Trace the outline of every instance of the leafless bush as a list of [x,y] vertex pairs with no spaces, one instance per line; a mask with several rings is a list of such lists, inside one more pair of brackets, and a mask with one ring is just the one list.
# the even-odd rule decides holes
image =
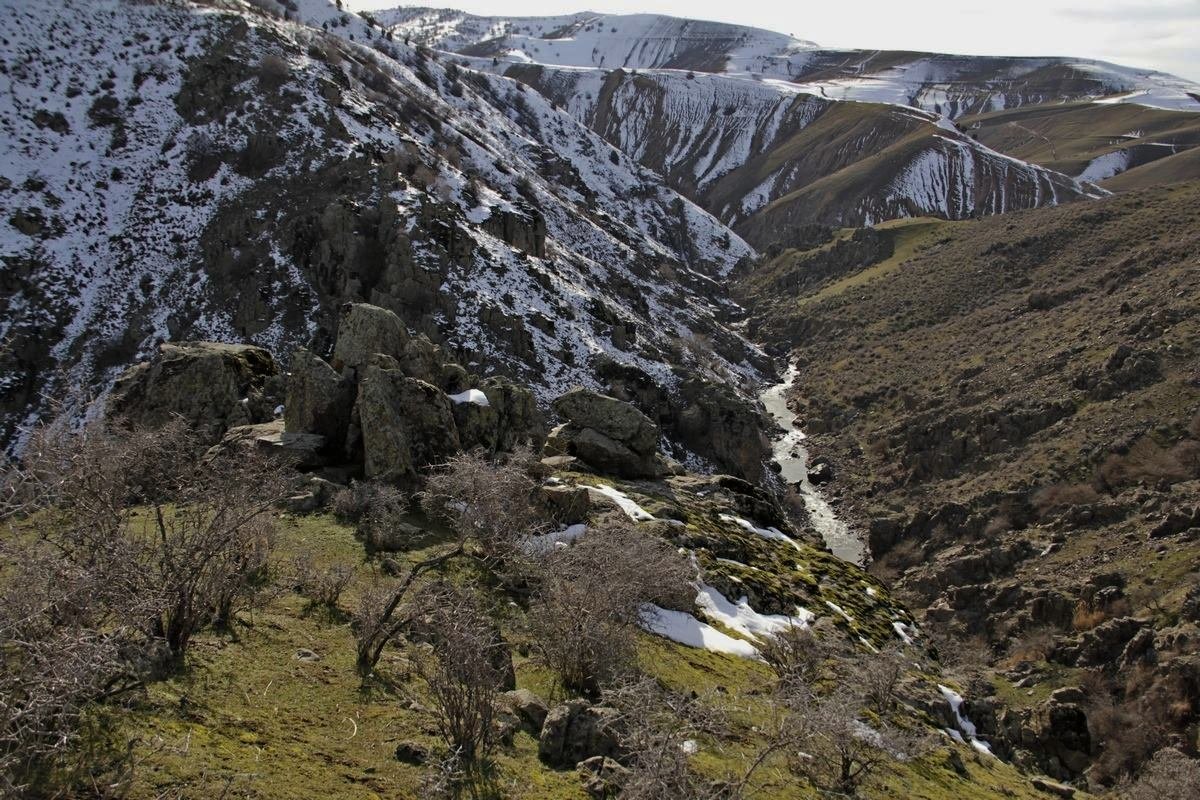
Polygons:
[[277,89],[287,82],[290,75],[291,68],[286,60],[276,54],[266,54],[260,60],[258,66],[258,78],[261,88],[272,91]]
[[[897,703],[897,691],[905,670],[903,653],[898,649],[875,653],[833,675],[822,675],[820,656],[804,654],[803,646],[814,643],[816,653],[827,654],[832,651],[811,637],[793,630],[775,638],[763,651],[782,676],[775,690],[775,707],[779,715],[772,720],[768,743],[740,781],[744,787],[752,772],[773,755],[781,754],[790,771],[805,778],[824,795],[852,797],[884,763],[918,757],[932,745],[931,737],[922,728],[897,725],[892,722]],[[833,689],[824,689],[832,681]]]
[[1044,487],[1035,493],[1032,501],[1039,517],[1043,518],[1057,511],[1071,506],[1095,504],[1099,499],[1099,494],[1094,488],[1086,484],[1075,484],[1059,483]]
[[317,565],[311,553],[302,553],[293,559],[295,590],[308,599],[314,605],[336,608],[342,594],[354,578],[354,569],[349,565],[340,563],[322,567]]
[[472,593],[462,589],[440,589],[426,594],[420,601],[424,609],[422,631],[432,648],[414,657],[414,664],[428,687],[432,704],[436,710],[439,732],[450,751],[462,762],[473,763],[487,760],[495,743],[493,722],[497,698],[503,684],[503,674],[496,666],[496,650],[504,645],[495,634],[494,627]]
[[898,692],[903,678],[909,666],[909,659],[902,646],[897,643],[883,647],[877,653],[873,653],[856,666],[855,680],[860,686],[866,707],[881,717],[896,709]]
[[1178,460],[1174,453],[1163,448],[1147,436],[1134,443],[1126,454],[1111,454],[1098,469],[1098,478],[1105,486],[1115,489],[1126,486],[1144,483],[1152,485],[1162,482],[1171,484],[1188,479],[1190,473],[1187,467]]
[[923,730],[898,727],[882,717],[868,721],[863,718],[863,709],[868,702],[861,686],[857,685],[854,674],[847,674],[840,685],[830,693],[814,697],[807,695],[784,695],[781,699],[786,711],[776,739],[790,771],[803,776],[822,792],[838,797],[855,797],[863,785],[880,767],[894,760],[907,760],[921,755],[930,745],[930,738]]
[[762,656],[777,673],[780,683],[788,692],[797,693],[814,686],[819,679],[828,651],[824,644],[814,636],[809,628],[793,625],[765,639],[760,649]]
[[462,536],[472,539],[485,561],[494,564],[520,556],[519,544],[527,537],[543,531],[549,523],[535,500],[536,485],[527,472],[532,457],[528,450],[517,450],[505,460],[491,460],[481,452],[464,453],[453,457],[429,476],[420,502],[429,513],[446,521]]
[[446,521],[455,530],[456,540],[436,553],[412,565],[398,581],[365,592],[354,622],[358,670],[364,678],[373,671],[387,645],[414,620],[414,612],[405,601],[423,574],[435,572],[458,558],[470,558],[487,569],[509,568],[521,560],[520,541],[545,527],[544,518],[535,505],[533,496],[536,485],[526,474],[523,465],[531,456],[518,452],[504,462],[490,460],[479,453],[467,453],[456,456],[440,467],[428,478],[421,502],[427,512]]
[[1167,748],[1157,752],[1138,778],[1122,787],[1120,794],[1121,800],[1164,800],[1172,798],[1200,797],[1200,761],[1188,757],[1175,748]]
[[408,508],[408,503],[402,492],[390,485],[376,482],[352,481],[349,487],[336,492],[331,500],[331,511],[339,520],[347,522],[357,522],[373,511],[382,511],[389,514],[404,514]]
[[1011,645],[1006,661],[1006,665],[1013,666],[1021,663],[1043,661],[1047,659],[1053,651],[1055,646],[1055,633],[1050,627],[1037,627],[1027,631]]
[[86,732],[85,715],[95,702],[120,695],[136,686],[144,669],[137,652],[145,638],[136,623],[139,599],[133,596],[117,597],[94,576],[49,553],[22,552],[19,545],[0,551],[6,565],[2,570],[4,587],[0,597],[0,795],[7,797],[40,796],[53,794],[41,785],[53,776],[58,787],[100,773],[100,759],[77,752],[78,744]]
[[694,592],[689,583],[693,572],[685,560],[668,543],[626,525],[593,529],[573,547],[551,552],[541,565],[543,577],[541,594],[530,609],[529,620],[537,652],[568,689],[595,696],[606,682],[630,670],[635,661],[635,631],[648,603],[671,608],[690,608]]
[[155,612],[142,621],[150,634],[163,640],[176,661],[184,656],[193,633],[205,624],[226,622],[257,593],[272,543],[271,507],[288,494],[290,474],[286,466],[250,449],[223,453],[202,462],[195,458],[195,436],[177,422],[155,431],[129,431],[93,426],[77,436],[48,431],[34,436],[21,469],[25,484],[23,512],[34,512],[27,525],[39,541],[111,591],[155,601]]
[[202,625],[227,621],[255,597],[271,542],[270,505],[286,495],[285,467],[250,452],[231,453],[202,463],[195,458],[195,440],[179,423],[156,431],[129,431],[94,425],[75,435],[53,427],[35,432],[22,462],[5,470],[0,483],[4,488],[0,515],[8,524],[7,540],[1,549],[4,593],[0,594],[0,769],[6,795],[24,791],[51,767],[57,774],[74,750],[85,711],[133,687],[169,660],[183,658],[193,633]]
[[715,797],[714,789],[692,769],[689,756],[698,749],[700,739],[726,735],[730,725],[723,711],[707,697],[690,694],[686,695],[666,690],[651,679],[643,677],[619,683],[603,692],[605,703],[620,710],[620,715],[612,724],[631,773],[622,779],[619,796],[624,800],[659,800],[663,798],[686,800]]

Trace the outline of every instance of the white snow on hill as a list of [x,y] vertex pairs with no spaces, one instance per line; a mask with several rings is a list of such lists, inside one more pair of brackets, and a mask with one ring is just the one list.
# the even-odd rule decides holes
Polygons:
[[[1031,103],[1084,100],[1135,103],[1158,108],[1200,112],[1200,85],[1168,74],[1085,59],[997,57],[938,54],[912,54],[873,50],[825,50],[811,42],[752,27],[647,14],[626,15],[583,13],[552,17],[479,17],[455,10],[407,7],[371,12],[380,24],[414,41],[442,50],[497,59],[502,62],[597,68],[673,68],[792,82],[805,91],[831,99],[906,105],[952,117]],[[1036,87],[1051,72],[1044,89]]]

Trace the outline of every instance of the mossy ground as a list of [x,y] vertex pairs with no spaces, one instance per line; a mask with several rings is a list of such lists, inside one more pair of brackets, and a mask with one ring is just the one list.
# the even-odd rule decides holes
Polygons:
[[[234,631],[207,631],[197,638],[183,671],[150,686],[143,697],[116,715],[119,731],[136,739],[132,798],[406,798],[419,796],[425,769],[400,762],[393,756],[398,742],[411,741],[439,751],[435,719],[427,709],[422,687],[399,650],[389,651],[378,672],[387,679],[362,687],[354,666],[354,643],[348,613],[358,599],[353,586],[342,598],[338,610],[315,609],[283,584],[292,557],[309,552],[319,564],[354,564],[359,587],[371,580],[374,569],[353,529],[327,515],[281,516],[275,563],[280,580],[266,605],[242,617]],[[764,742],[758,724],[770,715],[771,670],[760,662],[684,647],[646,634],[639,640],[639,666],[668,688],[698,694],[727,709],[732,731],[720,741],[702,739],[693,766],[708,778],[723,779],[739,776]],[[958,749],[968,775],[953,772],[943,748],[918,761],[892,765],[867,797],[1034,797],[1027,781],[1009,767],[947,742]],[[781,567],[802,577],[767,589],[804,592],[815,612],[831,613],[815,601],[830,596],[859,621],[882,612],[880,625],[864,622],[860,632],[873,639],[899,608],[881,590],[879,604],[866,603],[865,586],[879,584],[863,572],[804,545],[802,550],[747,534],[754,553],[804,565],[804,570]],[[535,738],[519,732],[510,745],[499,748],[488,783],[478,796],[564,800],[585,797],[576,772],[549,769],[537,759]],[[688,520],[688,530],[699,539],[744,535],[742,529],[715,520],[702,497],[689,502],[685,493],[648,484],[619,484],[620,488],[657,515],[667,516],[668,504]],[[501,624],[513,647],[518,685],[552,699],[565,696],[551,674],[527,656],[516,610],[502,605]],[[810,788],[770,761],[756,775],[750,794],[754,798],[798,798],[815,796]],[[405,557],[414,558],[439,545],[437,532]],[[300,650],[316,652],[319,661],[297,659]]]

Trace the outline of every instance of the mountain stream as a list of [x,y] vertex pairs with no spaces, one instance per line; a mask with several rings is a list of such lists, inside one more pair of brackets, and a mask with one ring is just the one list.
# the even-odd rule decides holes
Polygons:
[[797,416],[788,406],[786,398],[799,373],[795,365],[790,365],[783,377],[783,382],[769,387],[760,394],[759,398],[770,415],[785,433],[773,442],[773,459],[781,466],[780,475],[789,486],[793,486],[803,501],[812,525],[832,553],[841,559],[862,565],[865,555],[865,547],[859,538],[838,515],[821,493],[808,479],[808,452],[803,443],[805,435],[796,424]]

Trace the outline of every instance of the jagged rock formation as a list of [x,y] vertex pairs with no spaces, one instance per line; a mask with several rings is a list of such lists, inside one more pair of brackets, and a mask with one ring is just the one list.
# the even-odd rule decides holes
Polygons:
[[213,444],[231,427],[266,422],[273,418],[278,396],[277,366],[269,353],[260,347],[207,342],[182,342],[162,344],[155,359],[133,366],[116,381],[107,405],[107,413],[138,427],[157,427],[177,416],[196,431],[202,444]]
[[651,420],[630,404],[587,390],[576,388],[557,398],[553,404],[554,410],[567,421],[552,430],[546,444],[547,455],[573,455],[601,472],[633,478],[658,476],[664,472],[664,465],[658,461],[659,428]]

